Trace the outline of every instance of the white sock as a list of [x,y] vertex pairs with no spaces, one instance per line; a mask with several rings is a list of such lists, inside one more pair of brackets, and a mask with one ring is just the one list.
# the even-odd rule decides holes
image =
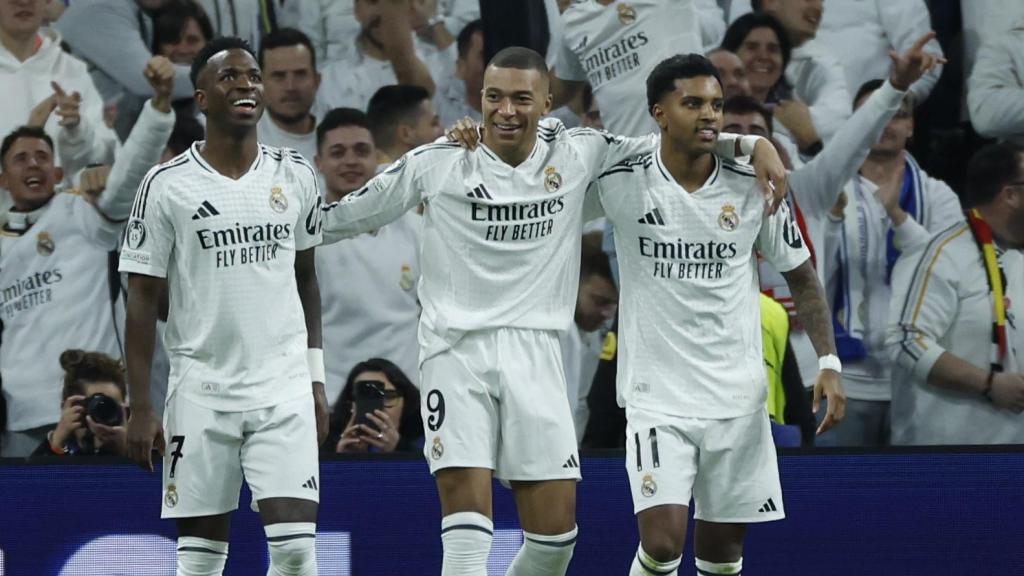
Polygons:
[[714,563],[705,561],[698,558],[695,561],[698,575],[703,576],[718,576],[722,575],[733,576],[740,576],[742,568],[742,557],[735,562],[723,563]]
[[441,525],[441,536],[443,547],[443,557],[442,576],[487,576],[487,562],[493,538],[493,522],[484,515],[476,512],[459,512],[443,517]]
[[564,576],[572,556],[578,533],[578,527],[574,527],[570,532],[557,535],[545,535],[535,534],[524,531],[524,542],[505,575],[509,576]]
[[221,576],[227,559],[228,543],[221,541],[189,536],[182,536],[178,538],[177,551],[177,565],[176,576]]
[[315,549],[316,524],[311,522],[293,522],[269,524],[264,527],[267,538],[270,557],[270,563],[267,576],[317,576],[318,572]]
[[680,557],[668,562],[660,562],[649,556],[643,549],[642,544],[633,559],[629,574],[629,576],[677,576],[682,557]]

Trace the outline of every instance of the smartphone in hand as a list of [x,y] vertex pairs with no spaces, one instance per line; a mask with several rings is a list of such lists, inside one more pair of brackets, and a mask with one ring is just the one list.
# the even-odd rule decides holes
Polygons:
[[362,424],[373,430],[379,430],[376,424],[366,416],[367,413],[374,414],[376,410],[382,410],[384,407],[384,397],[385,383],[378,381],[359,381],[355,383],[356,390],[355,393],[355,404],[354,409],[356,414],[354,423],[357,425]]

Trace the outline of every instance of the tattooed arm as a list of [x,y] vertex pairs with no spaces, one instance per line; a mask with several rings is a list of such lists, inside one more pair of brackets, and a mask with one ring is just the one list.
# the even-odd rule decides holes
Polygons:
[[[836,354],[836,349],[831,316],[824,292],[809,258],[795,268],[783,274],[790,290],[800,322],[804,327],[819,357]],[[813,410],[817,414],[822,396],[827,399],[827,414],[818,429],[818,435],[829,429],[842,420],[845,412],[845,396],[842,388],[840,374],[833,370],[820,370],[814,387]]]

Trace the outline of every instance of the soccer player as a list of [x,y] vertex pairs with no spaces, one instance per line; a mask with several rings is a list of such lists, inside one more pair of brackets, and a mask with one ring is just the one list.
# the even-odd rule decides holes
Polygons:
[[[178,520],[177,575],[221,575],[227,554],[230,514],[236,507],[243,475],[258,502],[269,545],[271,565],[268,575],[312,576],[317,574],[314,543],[318,496],[318,441],[326,437],[327,419],[320,323],[320,304],[314,262],[314,246],[320,243],[320,199],[314,170],[296,151],[259,145],[256,127],[263,110],[261,71],[248,45],[238,38],[215,39],[199,53],[191,70],[196,102],[207,118],[207,140],[148,173],[136,196],[119,268],[129,274],[126,358],[132,411],[128,426],[129,455],[150,471],[152,446],[164,451],[162,517]],[[165,343],[172,366],[162,427],[149,402],[148,384],[160,294],[169,293]]]
[[[653,147],[653,138],[623,139],[590,129],[567,130],[557,121],[538,127],[539,117],[550,109],[551,98],[544,58],[529,49],[512,47],[498,52],[484,72],[482,145],[470,153],[451,143],[426,145],[409,152],[363,188],[324,208],[324,241],[331,242],[386,225],[421,202],[425,203],[419,295],[423,308],[420,324],[422,413],[426,428],[425,454],[437,483],[442,506],[443,575],[484,575],[493,532],[491,476],[509,482],[516,499],[525,541],[508,574],[565,574],[576,538],[574,486],[580,475],[574,427],[567,397],[558,334],[571,325],[578,284],[583,205],[587,184],[612,163]],[[758,141],[755,155],[772,171],[778,158],[767,141]],[[736,139],[720,144],[722,154],[735,155]]]
[[807,251],[785,204],[774,215],[766,216],[757,195],[754,172],[714,153],[722,122],[723,90],[714,65],[700,55],[670,57],[655,67],[647,81],[648,107],[661,132],[658,150],[620,163],[601,174],[593,190],[614,227],[621,270],[621,289],[618,400],[627,410],[627,468],[642,542],[628,574],[632,576],[677,574],[684,545],[691,494],[695,501],[697,573],[740,575],[746,523],[781,519],[784,515],[776,458],[766,407],[767,385],[762,353],[756,251],[784,273],[800,316],[821,359],[814,395],[815,410],[823,393],[828,399],[828,412],[819,431],[833,426],[843,416],[843,399],[829,311]]

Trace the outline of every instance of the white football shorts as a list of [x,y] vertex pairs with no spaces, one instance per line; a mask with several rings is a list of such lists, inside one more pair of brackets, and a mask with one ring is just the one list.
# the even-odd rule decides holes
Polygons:
[[559,340],[556,331],[507,328],[467,332],[450,348],[425,360],[421,366],[421,412],[426,436],[424,452],[432,473],[451,467],[492,468],[496,477],[504,481],[532,481],[581,478],[574,425],[568,401]]
[[162,518],[180,518],[221,514],[237,509],[242,479],[248,483],[255,501],[279,497],[296,498],[319,502],[319,462],[314,405],[311,392],[268,408],[242,412],[220,412],[192,403],[178,393],[168,398],[164,414],[165,451],[163,461],[163,481]]
[[751,523],[778,520],[785,517],[776,453],[772,437],[769,417],[766,408],[744,416],[721,420],[677,417],[636,409],[627,409],[626,465],[636,514],[657,505],[690,505],[691,496],[695,505],[694,518],[712,522],[731,523]]

